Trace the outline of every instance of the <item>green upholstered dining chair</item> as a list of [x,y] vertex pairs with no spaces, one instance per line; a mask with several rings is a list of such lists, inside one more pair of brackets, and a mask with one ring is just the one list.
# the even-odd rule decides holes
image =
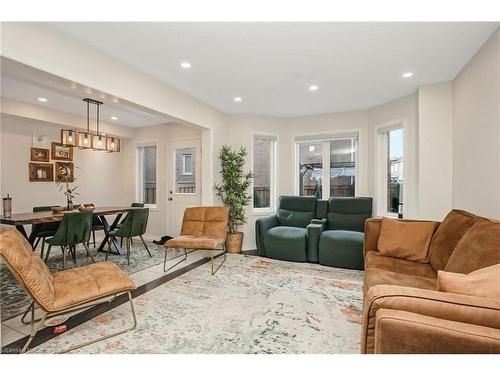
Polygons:
[[109,232],[108,243],[108,250],[106,256],[107,261],[111,247],[111,241],[113,237],[117,238],[118,237],[126,239],[127,255],[127,264],[130,264],[130,251],[131,239],[134,237],[140,237],[143,244],[150,257],[152,256],[142,236],[146,231],[149,212],[149,208],[135,208],[128,212],[125,218],[119,227]]
[[[142,208],[146,205],[144,203],[134,202],[131,205],[132,208]],[[121,244],[120,244],[123,248],[123,236],[121,239]],[[115,228],[119,228],[121,224],[120,222],[119,224],[117,224]],[[133,245],[133,241],[131,238],[131,245]],[[124,218],[123,220],[125,220]]]
[[[49,223],[44,223],[40,225],[39,233],[38,231],[33,247],[33,250],[35,250],[41,241],[41,251],[40,256],[43,260],[45,245],[45,239],[53,236],[56,232],[59,226],[59,222],[53,222]],[[33,207],[33,213],[51,211],[53,207],[58,207],[58,205],[51,206],[41,206]]]
[[65,213],[57,231],[53,236],[45,241],[49,245],[45,261],[47,264],[50,252],[52,246],[60,246],[63,253],[63,271],[66,267],[66,260],[69,249],[75,266],[76,266],[76,247],[78,244],[82,244],[86,250],[88,256],[94,264],[95,261],[89,250],[88,243],[89,242],[92,228],[92,221],[93,211],[86,211],[84,212],[77,212]]

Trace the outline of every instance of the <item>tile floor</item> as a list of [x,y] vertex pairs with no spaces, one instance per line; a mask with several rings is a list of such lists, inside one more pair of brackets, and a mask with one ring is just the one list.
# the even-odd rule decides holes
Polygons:
[[[130,275],[136,284],[137,287],[170,273],[206,257],[212,253],[201,250],[195,251],[189,254],[187,260],[181,263],[166,273],[163,270],[163,263],[135,273]],[[19,316],[8,320],[1,323],[1,346],[4,346],[29,334],[30,330],[30,325],[26,325],[21,322],[21,316]],[[83,310],[78,310],[67,315],[73,315]],[[35,317],[39,316],[39,312],[37,308],[35,311]],[[115,309],[123,308],[122,304]]]

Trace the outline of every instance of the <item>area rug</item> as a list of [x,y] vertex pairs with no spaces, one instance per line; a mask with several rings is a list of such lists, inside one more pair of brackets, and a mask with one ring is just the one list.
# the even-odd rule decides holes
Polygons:
[[[206,264],[190,271],[134,299],[139,323],[135,331],[89,346],[79,349],[77,353],[359,353],[362,312],[362,272],[338,269],[312,264],[293,263],[267,259],[259,257],[229,254],[226,262],[214,277],[210,272],[210,264]],[[129,306],[124,304],[32,350],[32,352],[53,352],[122,328],[131,322]]]
[[[31,299],[14,277],[5,264],[0,261],[0,297],[1,321],[5,321],[24,313],[31,302]],[[164,258],[164,247],[156,245],[149,241],[146,242],[153,257],[149,256],[139,239],[135,239],[131,247],[130,256],[130,265],[127,265],[126,255],[121,256],[110,254],[108,260],[117,264],[128,274],[132,274],[156,265],[162,263]],[[62,266],[62,249],[53,247],[51,251],[48,265],[51,272],[56,272],[61,270]],[[90,261],[86,256],[86,252],[82,245],[77,248],[77,266],[87,265]],[[90,250],[96,261],[103,261],[105,258],[105,253],[97,252],[92,246]],[[71,257],[68,256],[66,267],[68,269],[73,268],[74,264]],[[180,251],[174,255],[171,249],[168,258],[181,255]],[[36,251],[39,253],[41,245]]]

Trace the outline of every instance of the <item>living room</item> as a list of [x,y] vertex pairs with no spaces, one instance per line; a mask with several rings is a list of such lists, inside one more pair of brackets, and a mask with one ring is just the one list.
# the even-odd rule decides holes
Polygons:
[[500,219],[500,25],[492,12],[483,18],[430,22],[398,22],[337,22],[45,22],[1,22],[1,191],[3,200],[1,249],[2,292],[2,353],[227,354],[269,353],[274,354],[431,354],[500,353],[500,296],[498,292]]

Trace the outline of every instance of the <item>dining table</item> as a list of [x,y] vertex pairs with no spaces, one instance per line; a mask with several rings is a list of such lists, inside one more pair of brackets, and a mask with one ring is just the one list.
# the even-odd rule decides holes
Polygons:
[[[19,213],[15,213],[10,216],[0,216],[0,223],[6,225],[12,225],[27,239],[32,247],[43,223],[60,222],[62,220],[64,213],[77,212],[80,210],[76,209],[72,211],[54,212],[50,211]],[[93,210],[93,215],[98,217],[104,226],[105,237],[98,247],[97,251],[104,251],[104,247],[108,242],[109,237],[109,232],[116,228],[124,214],[138,208],[127,206],[129,207],[96,207]],[[122,255],[123,251],[119,241],[114,236],[111,240],[112,246],[111,253]],[[105,216],[117,215],[110,226]],[[32,229],[29,235],[26,232],[24,225],[31,225]]]

